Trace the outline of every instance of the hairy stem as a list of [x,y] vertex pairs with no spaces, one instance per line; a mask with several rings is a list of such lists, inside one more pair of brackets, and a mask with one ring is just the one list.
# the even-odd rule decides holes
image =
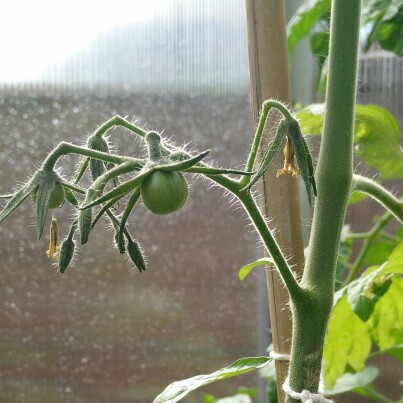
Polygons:
[[365,396],[369,398],[374,402],[381,403],[393,403],[395,402],[391,400],[370,386],[359,387],[356,393]]
[[298,299],[302,290],[287,263],[278,245],[266,223],[255,201],[249,192],[242,191],[235,194],[240,200],[248,214],[269,253],[271,256],[283,280],[292,299]]
[[124,162],[130,161],[134,163],[137,162],[139,169],[144,165],[144,161],[137,159],[128,157],[124,157],[103,152],[90,149],[65,142],[61,142],[52,150],[43,163],[42,168],[43,170],[48,171],[54,170],[54,167],[60,157],[70,154],[77,154],[88,157],[116,164],[120,164]]
[[123,127],[136,134],[142,137],[144,137],[145,136],[147,132],[141,129],[125,119],[118,115],[116,115],[104,123],[95,131],[93,135],[96,137],[101,137],[110,129],[114,127],[119,126]]
[[287,119],[294,119],[286,107],[280,102],[275,100],[268,100],[263,103],[262,108],[261,114],[252,145],[248,158],[246,165],[246,171],[248,172],[252,171],[254,166],[259,148],[262,138],[268,117],[269,113],[272,108],[276,109]]
[[[294,321],[289,382],[292,390],[299,392],[305,389],[316,393],[318,388],[325,332],[332,306],[334,290],[335,271],[341,232],[352,182],[353,130],[357,66],[360,12],[360,0],[332,0],[329,60],[329,73],[328,77],[324,129],[317,168],[317,194],[309,247],[309,252],[301,284],[309,292],[306,298],[299,304],[293,304],[293,313]],[[296,402],[296,399],[288,398],[289,402]]]
[[240,182],[232,180],[224,175],[206,175],[209,179],[229,191],[239,199],[248,214],[258,233],[274,262],[292,298],[298,299],[302,291],[303,291],[299,285],[283,254],[280,249],[258,207],[254,198],[249,191],[241,190],[243,186]]
[[353,190],[359,192],[367,194],[373,198],[388,210],[403,224],[403,201],[399,200],[383,187],[379,184],[368,178],[363,177],[359,175],[353,175]]

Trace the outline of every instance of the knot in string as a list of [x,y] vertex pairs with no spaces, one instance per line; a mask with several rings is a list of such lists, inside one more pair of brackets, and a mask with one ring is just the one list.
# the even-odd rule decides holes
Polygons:
[[325,398],[322,394],[318,393],[316,394],[311,392],[307,390],[303,390],[301,393],[293,391],[290,387],[289,384],[289,378],[287,377],[283,385],[283,391],[289,396],[295,399],[298,399],[302,401],[300,402],[307,403],[334,403],[333,400]]

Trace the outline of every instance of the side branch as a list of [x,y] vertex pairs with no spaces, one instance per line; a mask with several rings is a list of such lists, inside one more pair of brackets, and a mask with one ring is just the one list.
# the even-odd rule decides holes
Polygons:
[[353,177],[353,190],[359,192],[367,194],[370,196],[392,213],[396,219],[403,223],[403,201],[399,200],[391,193],[379,184],[368,178],[355,174]]
[[144,138],[147,132],[141,129],[133,124],[122,117],[118,115],[116,115],[104,123],[95,131],[93,135],[96,137],[101,137],[110,129],[114,127],[119,126],[123,127],[136,134]]
[[293,118],[288,110],[280,101],[272,100],[268,100],[263,102],[261,115],[259,121],[248,158],[246,165],[246,171],[252,171],[253,167],[255,163],[258,151],[262,138],[268,117],[269,113],[272,108],[276,109],[283,115],[286,120],[292,120]]
[[287,262],[280,248],[267,225],[253,197],[250,192],[246,190],[242,190],[243,185],[239,182],[233,180],[224,175],[204,175],[209,179],[230,192],[239,199],[249,216],[265,246],[272,258],[281,276],[292,299],[295,300],[301,297],[304,291],[299,284]]
[[303,292],[303,290],[296,279],[284,256],[266,223],[250,192],[243,191],[235,193],[243,205],[268,251],[272,258],[283,280],[290,295],[291,300],[294,302],[301,299]]
[[65,142],[60,142],[51,152],[47,157],[42,166],[42,170],[49,171],[53,170],[55,165],[60,157],[70,154],[77,154],[115,164],[120,164],[125,162],[130,161],[134,163],[138,163],[139,170],[144,165],[144,161],[142,160],[129,157],[124,157],[103,152],[95,150]]

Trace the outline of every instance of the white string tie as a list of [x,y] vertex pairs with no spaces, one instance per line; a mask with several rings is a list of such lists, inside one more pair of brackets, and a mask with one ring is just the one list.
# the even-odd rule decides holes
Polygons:
[[287,377],[283,385],[283,391],[289,396],[295,399],[299,399],[303,403],[334,403],[333,400],[325,398],[321,393],[316,394],[312,393],[307,390],[304,390],[300,393],[294,391],[290,388],[289,383],[289,378]]
[[274,351],[272,351],[269,353],[269,357],[274,360],[277,361],[289,361],[290,359],[290,355],[288,354],[282,353],[278,353]]

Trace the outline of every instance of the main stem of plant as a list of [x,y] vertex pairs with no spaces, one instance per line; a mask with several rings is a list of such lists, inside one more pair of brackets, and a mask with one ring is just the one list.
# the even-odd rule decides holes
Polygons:
[[[303,276],[300,284],[304,292],[295,296],[291,293],[293,320],[293,335],[289,379],[291,389],[297,392],[308,390],[313,393],[318,390],[325,333],[333,302],[335,271],[341,231],[352,182],[353,131],[359,34],[360,10],[360,0],[332,0],[329,63],[329,71],[326,95],[326,105],[324,129],[316,172],[317,194],[307,260]],[[298,401],[288,397],[288,402]]]

